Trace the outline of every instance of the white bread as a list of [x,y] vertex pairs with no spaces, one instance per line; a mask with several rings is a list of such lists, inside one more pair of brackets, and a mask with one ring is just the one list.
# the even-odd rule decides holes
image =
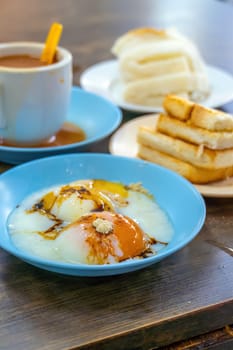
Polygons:
[[163,104],[164,110],[171,116],[177,118],[181,120],[188,121],[192,125],[198,126],[198,127],[213,131],[233,131],[233,116],[231,115],[215,109],[208,108],[199,104],[189,101],[176,95],[172,95],[170,94],[165,97]]
[[205,94],[208,88],[208,84],[204,76],[196,75],[195,76],[188,73],[176,73],[156,77],[152,77],[134,81],[132,81],[125,85],[123,96],[126,102],[142,105],[148,105],[153,106],[153,99],[157,99],[155,98],[158,97],[164,98],[164,96],[170,93],[181,94],[187,93],[191,94],[197,91],[197,90],[201,93]]
[[[144,77],[151,76],[156,76],[166,74],[184,72],[204,74],[203,64],[201,64],[196,51],[192,51],[181,42],[177,42],[173,40],[167,40],[162,42],[142,43],[128,51],[119,57],[120,70],[124,79],[133,80],[137,80]],[[167,65],[168,71],[164,70]],[[165,65],[163,65],[163,61]]]
[[170,38],[170,31],[168,30],[160,30],[155,28],[147,27],[143,27],[139,28],[133,29],[120,36],[115,42],[112,47],[111,52],[118,57],[127,51],[136,46],[139,44],[147,42],[149,43],[153,41],[153,42],[158,41],[165,40]]
[[141,144],[139,144],[138,155],[140,158],[160,165],[165,167],[176,172],[187,179],[193,183],[198,184],[202,184],[221,180],[233,176],[233,167],[222,168],[218,169],[208,169],[197,167],[191,164],[184,161],[171,156],[159,151],[152,149]]
[[[126,102],[144,106],[146,101],[146,106],[153,106],[161,107],[163,103],[164,97],[164,95],[156,95],[149,91],[147,95],[147,91],[143,91],[139,97],[136,93],[136,95],[133,94],[133,91],[127,90],[124,96]],[[187,99],[190,97],[189,96],[187,92],[177,92],[176,95]],[[130,94],[130,98],[128,100],[128,94]],[[135,96],[135,100],[134,98]]]
[[154,77],[171,74],[176,73],[189,72],[189,68],[188,63],[185,57],[180,56],[174,57],[170,57],[165,59],[159,58],[150,62],[148,60],[146,63],[142,61],[135,62],[135,60],[131,59],[124,55],[124,59],[119,60],[119,66],[123,80],[127,81],[131,81],[136,80],[147,78],[152,76],[152,71]]
[[225,149],[233,147],[233,131],[210,131],[206,129],[200,128],[185,122],[163,114],[160,114],[158,118],[156,126],[157,130],[170,136],[181,139],[194,144],[201,145],[211,149]]
[[[173,57],[176,53],[180,54],[184,52],[189,56],[191,61],[191,65],[201,71],[205,70],[204,66],[204,62],[197,48],[193,43],[193,42],[183,35],[175,28],[168,28],[161,30],[155,28],[149,27],[144,27],[131,30],[125,33],[116,40],[111,50],[112,53],[119,58],[123,57],[125,55],[130,54],[131,50],[136,50],[135,55],[136,53],[135,61],[138,54],[142,50],[142,56],[137,57],[141,60],[143,55],[145,62],[148,57],[153,60],[150,49],[153,45],[157,48],[161,47],[163,52],[163,56],[164,58],[168,55]],[[132,53],[131,57],[134,56]],[[159,55],[159,50],[157,52]],[[156,51],[154,53],[156,56]]]
[[140,105],[153,106],[161,106],[161,101],[167,93],[181,94],[190,99],[198,101],[204,99],[209,94],[210,88],[204,62],[197,48],[189,39],[182,35],[177,30],[170,28],[163,30],[157,30],[153,28],[139,28],[130,31],[124,34],[116,40],[112,48],[112,53],[117,56],[119,65],[120,78],[123,83],[123,98],[126,102]]
[[209,169],[226,168],[232,166],[233,168],[233,148],[225,150],[213,150],[207,149],[201,145],[197,145],[190,143],[184,141],[161,133],[157,131],[154,131],[145,127],[140,127],[137,134],[137,140],[139,144],[146,146],[150,148],[167,154],[176,158],[192,164],[195,166],[204,168]]

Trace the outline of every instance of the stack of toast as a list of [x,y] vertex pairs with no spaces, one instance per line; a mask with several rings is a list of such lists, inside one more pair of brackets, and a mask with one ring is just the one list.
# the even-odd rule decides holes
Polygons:
[[199,51],[192,41],[183,35],[174,28],[169,28],[161,30],[150,28],[136,28],[124,34],[116,40],[112,48],[112,52],[118,59],[119,75],[123,83],[123,98],[126,102],[140,105],[151,106],[161,106],[164,98],[167,94],[171,93],[199,102],[204,99],[209,94],[210,88],[204,60],[201,56]]
[[165,113],[155,116],[155,126],[153,130],[145,127],[140,127],[137,133],[138,151],[138,156],[143,159],[153,162],[166,167],[180,174],[195,184],[203,184],[226,179],[227,178],[233,176],[233,116],[218,110],[208,108],[175,95],[167,95],[163,103]]

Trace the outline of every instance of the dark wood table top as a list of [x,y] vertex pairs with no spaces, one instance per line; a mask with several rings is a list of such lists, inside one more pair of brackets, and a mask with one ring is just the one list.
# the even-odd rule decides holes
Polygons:
[[[232,349],[233,299],[233,198],[210,198],[206,199],[207,215],[205,224],[199,235],[185,248],[161,262],[143,270],[129,274],[105,278],[78,278],[61,276],[38,269],[19,260],[0,249],[0,350],[16,350],[119,349],[156,349],[160,347],[165,349]],[[208,63],[218,66],[233,74],[232,24],[233,5],[215,0],[172,1],[164,0],[49,0],[18,0],[13,2],[1,1],[0,41],[44,41],[50,24],[54,21],[63,22],[64,28],[61,44],[72,52],[74,57],[74,84],[78,86],[81,72],[91,65],[103,60],[112,59],[110,49],[115,39],[129,29],[141,26],[175,26],[196,41]],[[108,152],[108,139],[90,151]],[[228,104],[222,108],[233,113],[233,104]],[[137,116],[124,112],[124,121]],[[2,172],[12,166],[1,163],[0,168]]]

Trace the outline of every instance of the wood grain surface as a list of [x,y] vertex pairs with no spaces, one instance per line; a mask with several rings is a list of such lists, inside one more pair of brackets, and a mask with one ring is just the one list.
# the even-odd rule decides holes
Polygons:
[[[38,269],[23,262],[0,249],[0,350],[66,350],[86,349],[137,350],[165,348],[176,349],[185,349],[208,349],[229,349],[233,348],[232,335],[228,331],[228,336],[219,333],[225,326],[233,324],[233,198],[206,198],[207,215],[205,224],[197,238],[180,251],[161,262],[143,270],[129,274],[105,278],[77,278],[58,275]],[[216,65],[233,73],[232,27],[233,5],[214,0],[173,1],[147,0],[49,0],[17,0],[13,2],[1,0],[0,41],[44,41],[50,24],[54,21],[63,22],[64,30],[60,44],[72,52],[74,59],[74,85],[79,85],[80,74],[89,66],[112,57],[110,49],[115,39],[125,31],[134,27],[150,25],[161,27],[166,26],[175,26],[196,41],[208,63]],[[91,151],[108,152],[108,139],[95,146]],[[124,122],[137,115],[124,111]],[[0,172],[6,171],[11,165],[0,163]],[[233,104],[228,104],[222,108],[233,113]],[[208,339],[217,340],[207,342],[203,334],[208,334]]]

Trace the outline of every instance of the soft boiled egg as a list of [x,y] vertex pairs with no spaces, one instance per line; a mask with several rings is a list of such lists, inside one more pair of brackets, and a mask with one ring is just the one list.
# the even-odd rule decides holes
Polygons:
[[82,180],[43,190],[28,197],[10,214],[8,228],[14,244],[20,249],[44,258],[64,262],[91,264],[108,264],[117,263],[134,258],[144,258],[165,246],[171,240],[173,233],[173,228],[166,214],[158,205],[154,199],[140,184],[126,185],[119,183],[102,180]]
[[[56,248],[61,256],[66,259],[69,257],[69,262],[80,262],[90,264],[109,264],[122,261],[131,258],[138,256],[145,252],[149,247],[149,238],[135,221],[130,218],[120,214],[103,211],[82,216],[80,219],[69,225],[64,229],[56,240]],[[82,250],[78,248],[82,246]]]

